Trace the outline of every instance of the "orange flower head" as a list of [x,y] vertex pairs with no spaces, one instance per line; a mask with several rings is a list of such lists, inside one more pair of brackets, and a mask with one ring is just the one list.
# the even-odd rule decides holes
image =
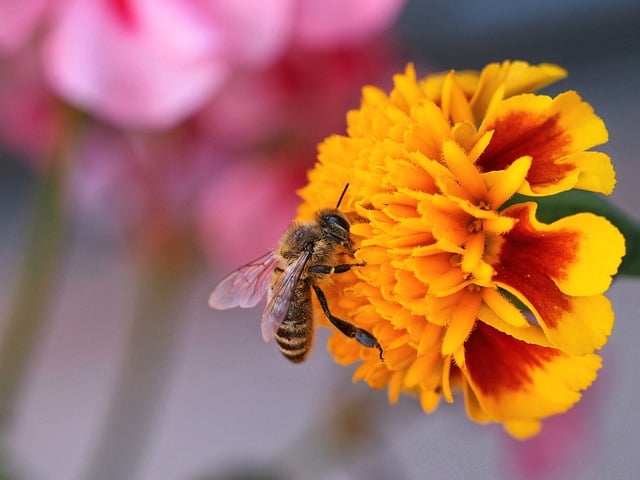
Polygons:
[[547,64],[535,66],[519,61],[488,65],[480,72],[446,72],[418,80],[412,65],[395,78],[390,95],[374,87],[364,87],[361,109],[349,112],[347,136],[331,136],[320,145],[318,162],[310,173],[308,185],[301,190],[300,220],[309,220],[317,210],[333,205],[347,182],[350,186],[340,208],[353,223],[351,230],[357,260],[367,265],[333,277],[324,287],[333,313],[374,334],[385,351],[383,363],[376,353],[336,333],[330,338],[329,349],[339,363],[361,362],[353,376],[376,388],[387,386],[389,399],[393,404],[401,393],[417,394],[426,413],[436,409],[441,397],[453,403],[455,391],[463,392],[468,415],[477,422],[500,421],[511,434],[522,439],[538,432],[542,418],[568,410],[595,378],[601,362],[595,351],[605,345],[615,317],[605,294],[625,252],[623,236],[606,219],[584,212],[547,224],[537,221],[535,201],[506,204],[513,196],[544,197],[575,188],[610,194],[615,184],[615,174],[608,155],[590,149],[607,141],[606,125],[573,90],[552,98],[531,92],[566,76],[562,68]]

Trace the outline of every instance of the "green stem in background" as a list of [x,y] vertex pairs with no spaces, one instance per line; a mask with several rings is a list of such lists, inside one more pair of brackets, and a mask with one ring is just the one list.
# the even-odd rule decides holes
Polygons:
[[133,323],[126,348],[124,361],[109,404],[103,430],[91,457],[83,478],[90,480],[106,480],[134,478],[149,442],[168,376],[175,338],[181,318],[179,309],[187,275],[191,270],[185,265],[169,267],[165,264],[146,270],[141,276],[134,311]]
[[7,430],[12,417],[13,410],[19,399],[32,354],[39,339],[55,284],[55,279],[60,261],[65,233],[65,217],[63,205],[63,195],[64,167],[61,162],[53,162],[39,178],[35,203],[33,224],[27,240],[23,265],[17,283],[17,291],[10,309],[0,340],[0,429]]

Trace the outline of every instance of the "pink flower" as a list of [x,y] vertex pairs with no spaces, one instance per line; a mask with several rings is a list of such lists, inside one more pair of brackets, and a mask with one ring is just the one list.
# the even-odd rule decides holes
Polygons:
[[229,270],[258,257],[274,247],[282,233],[288,226],[295,215],[298,198],[294,190],[304,183],[308,162],[295,158],[283,158],[280,169],[274,163],[274,158],[253,158],[234,163],[229,163],[218,171],[201,195],[198,210],[198,233],[199,241],[210,264],[221,266]]
[[[44,4],[35,0],[25,0],[31,5],[28,19],[4,37],[16,51],[0,65],[0,99],[7,98],[0,108],[5,124],[0,118],[0,134],[37,156],[50,148],[57,135],[79,134],[71,163],[71,184],[76,207],[84,219],[96,219],[143,249],[153,249],[154,242],[195,231],[209,259],[247,260],[247,245],[261,252],[271,247],[295,213],[295,188],[304,184],[305,172],[315,158],[317,143],[326,135],[345,128],[344,111],[357,106],[361,85],[388,78],[394,66],[388,39],[377,35],[394,20],[405,0],[349,0],[325,2],[318,0],[275,0],[263,3],[244,0],[57,0]],[[83,129],[61,133],[52,112],[57,96],[89,112]],[[253,231],[249,244],[236,241],[241,231]],[[25,68],[14,70],[13,59],[26,57]],[[0,0],[0,11],[10,11],[10,0]],[[268,210],[269,216],[255,213]]]
[[387,81],[396,67],[387,39],[354,46],[320,50],[293,49],[276,64],[268,68],[248,72],[235,78],[211,104],[193,119],[218,148],[226,150],[229,158],[202,192],[197,227],[202,248],[213,266],[223,264],[231,269],[249,261],[273,247],[294,216],[299,199],[294,192],[306,182],[306,173],[315,160],[318,144],[323,137],[345,129],[345,111],[358,105],[362,85],[368,82],[380,84]]
[[195,120],[217,146],[233,150],[239,146],[243,152],[250,148],[273,148],[285,142],[292,142],[299,146],[303,144],[307,146],[310,161],[315,157],[317,144],[327,135],[344,129],[346,125],[345,114],[349,109],[357,107],[362,86],[368,83],[381,84],[389,81],[390,73],[397,69],[393,49],[389,47],[390,38],[386,38],[355,46],[308,50],[296,46],[277,62],[264,68],[248,70],[237,75],[209,102],[195,115]]
[[161,134],[125,133],[98,123],[85,130],[73,162],[74,203],[84,219],[97,219],[111,231],[145,249],[153,249],[153,243],[161,242],[179,232],[188,235],[196,231],[199,247],[213,264],[225,263],[230,268],[270,249],[294,216],[298,200],[295,190],[304,184],[306,173],[315,159],[316,145],[324,136],[344,128],[344,111],[357,105],[361,87],[365,82],[387,77],[396,66],[389,51],[383,42],[325,51],[292,51],[274,66],[248,71],[237,77],[202,111],[176,128]]
[[174,125],[197,110],[220,90],[231,75],[241,70],[263,68],[275,62],[295,44],[317,48],[360,42],[389,26],[406,0],[349,0],[326,2],[318,0],[273,0],[265,3],[243,0],[163,0],[67,0],[53,18],[44,42],[45,69],[52,87],[67,100],[118,125],[130,128],[161,129]]
[[[70,0],[44,43],[45,67],[52,86],[64,98],[116,124],[131,128],[164,129],[174,124],[195,111],[216,92],[229,75],[233,66],[231,59],[239,63],[272,57],[282,48],[279,31],[289,10],[283,8],[289,0],[279,0],[268,3],[273,8],[261,8],[262,2],[257,2],[254,9],[244,11],[233,8],[234,1],[200,2],[141,0]],[[259,18],[272,28],[255,28]]]
[[163,129],[175,124],[193,112],[216,91],[234,70],[249,65],[261,65],[276,59],[288,44],[294,11],[293,0],[273,0],[269,2],[240,2],[233,0],[198,0],[187,2],[180,0],[66,0],[13,2],[9,0],[0,0],[0,53],[18,51],[39,29],[42,34],[42,45],[45,71],[52,88],[67,101],[109,121],[128,128]]
[[0,72],[0,142],[17,154],[23,155],[27,161],[37,168],[44,166],[53,159],[51,153],[60,134],[59,113],[60,107],[53,96],[47,90],[41,71],[36,52],[28,48],[20,55],[15,55],[5,60]]
[[96,124],[87,128],[75,151],[75,158],[71,159],[71,193],[75,212],[82,220],[99,228],[106,228],[109,233],[130,243],[145,255],[153,255],[163,244],[174,240],[176,236],[190,235],[195,219],[195,200],[198,194],[220,166],[212,146],[187,126],[160,135],[146,134],[126,134],[103,125]]
[[49,10],[56,6],[57,0],[24,0],[20,1],[6,0],[0,0],[0,56],[14,52],[24,46],[32,37]]
[[295,25],[294,43],[300,46],[322,48],[340,45],[348,45],[370,39],[373,35],[386,29],[398,16],[407,0],[299,0],[299,15]]

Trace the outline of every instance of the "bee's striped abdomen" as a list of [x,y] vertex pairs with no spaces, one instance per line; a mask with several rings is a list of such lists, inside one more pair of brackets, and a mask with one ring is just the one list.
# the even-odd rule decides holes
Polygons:
[[302,281],[297,285],[295,293],[284,320],[276,332],[275,338],[280,350],[286,358],[295,363],[299,363],[304,361],[312,346],[313,340],[313,327],[311,306],[310,289],[308,282]]

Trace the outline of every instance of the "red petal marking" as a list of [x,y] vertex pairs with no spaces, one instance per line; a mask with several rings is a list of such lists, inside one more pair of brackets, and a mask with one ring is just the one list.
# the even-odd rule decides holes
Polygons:
[[557,349],[527,343],[510,336],[482,322],[478,321],[475,328],[465,343],[465,353],[466,367],[474,384],[481,390],[484,395],[495,395],[505,391],[515,391],[532,382],[531,370],[542,367],[542,365],[561,353]]
[[570,298],[559,290],[552,278],[566,278],[566,267],[575,262],[575,253],[579,247],[578,232],[566,231],[548,231],[542,232],[535,230],[530,220],[528,205],[510,207],[504,213],[519,220],[513,229],[504,236],[504,242],[501,247],[497,264],[493,265],[496,271],[494,278],[496,282],[508,285],[523,295],[535,308],[548,328],[554,328],[564,313],[571,311]]
[[514,111],[503,117],[498,118],[495,124],[488,128],[496,130],[490,143],[481,155],[476,163],[483,172],[505,169],[520,157],[527,155],[532,157],[532,164],[527,176],[527,179],[531,185],[554,183],[565,177],[567,172],[573,170],[574,166],[567,164],[556,164],[555,161],[568,153],[567,147],[571,142],[571,138],[559,124],[559,114],[548,116],[525,111]]

